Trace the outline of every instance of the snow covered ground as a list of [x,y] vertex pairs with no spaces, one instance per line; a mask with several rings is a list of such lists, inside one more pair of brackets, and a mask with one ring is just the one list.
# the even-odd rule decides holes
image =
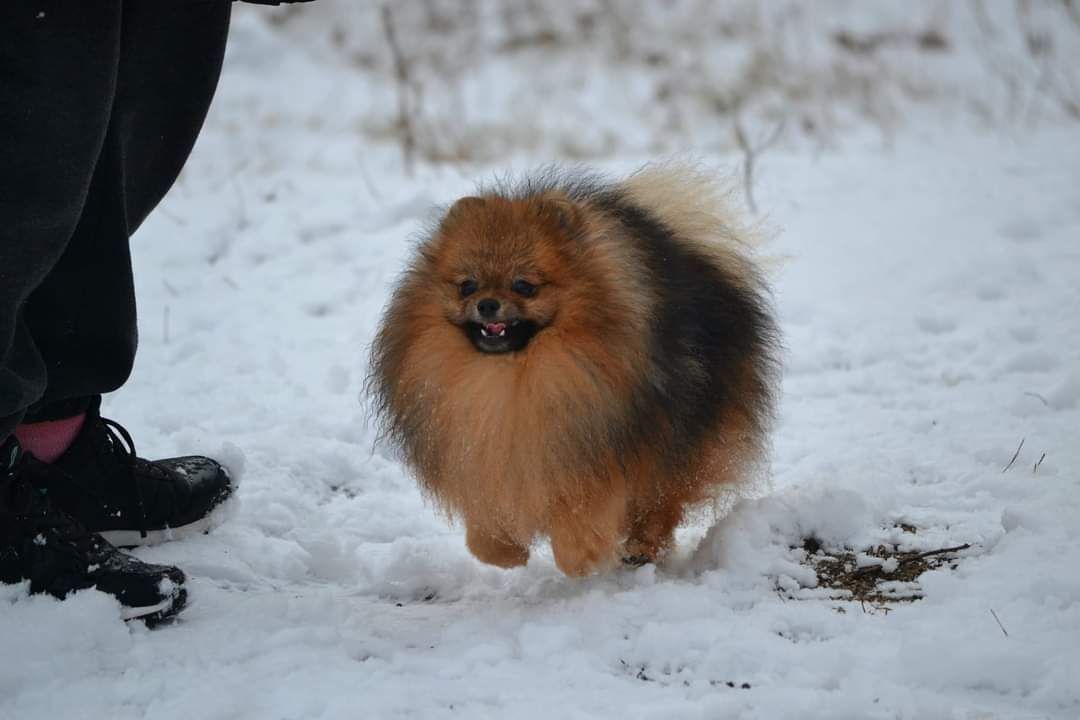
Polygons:
[[[153,632],[120,622],[117,604],[94,591],[60,602],[0,586],[0,718],[259,718],[1051,718],[1080,718],[1080,129],[1065,122],[977,131],[919,120],[884,143],[876,130],[852,131],[837,145],[783,143],[758,158],[756,200],[776,238],[768,250],[783,259],[772,273],[786,344],[783,396],[767,494],[744,502],[712,528],[690,527],[669,563],[583,580],[564,579],[542,548],[525,568],[506,572],[477,564],[464,549],[462,533],[437,516],[389,453],[376,445],[361,399],[367,348],[388,290],[433,204],[449,202],[495,171],[551,160],[541,149],[484,167],[418,165],[414,176],[403,175],[399,148],[351,128],[349,114],[369,96],[393,101],[322,58],[297,50],[250,11],[238,17],[231,54],[212,116],[180,183],[134,240],[143,338],[134,378],[105,408],[132,430],[143,455],[203,452],[223,458],[242,476],[240,502],[228,522],[210,535],[139,551],[145,559],[178,564],[189,573],[193,604],[177,624]],[[818,585],[801,545],[811,535],[830,548],[864,549],[883,543],[920,551],[969,543],[957,560],[919,578],[922,601],[885,606],[846,601]],[[614,174],[633,170],[651,157],[625,150],[593,163]],[[703,162],[734,170],[740,156],[704,151]]]

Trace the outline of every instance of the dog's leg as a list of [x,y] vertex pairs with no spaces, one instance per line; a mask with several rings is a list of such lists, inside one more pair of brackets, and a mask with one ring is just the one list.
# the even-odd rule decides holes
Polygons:
[[551,518],[549,533],[556,564],[565,575],[577,577],[586,576],[615,562],[625,506],[625,497],[620,492],[611,496],[599,499],[591,505],[577,506],[572,509],[564,507]]
[[640,565],[655,561],[665,553],[673,544],[674,532],[684,516],[682,498],[657,498],[646,507],[639,506],[634,509],[629,528],[628,537],[624,547],[623,562],[629,565]]
[[471,553],[482,562],[504,568],[509,568],[525,565],[529,557],[529,549],[500,534],[488,532],[473,525],[468,525],[466,532],[466,544]]

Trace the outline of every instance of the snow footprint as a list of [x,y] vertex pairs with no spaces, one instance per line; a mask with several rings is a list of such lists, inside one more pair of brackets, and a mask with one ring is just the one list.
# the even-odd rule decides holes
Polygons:
[[1040,351],[1024,351],[1015,355],[1006,363],[1005,368],[1006,372],[1027,373],[1042,373],[1054,370],[1059,364],[1057,359],[1051,354]]
[[1042,227],[1034,218],[1026,217],[1019,217],[1008,221],[999,226],[998,233],[1003,237],[1019,244],[1025,244],[1037,242],[1043,238],[1044,233]]
[[953,332],[956,328],[956,322],[951,318],[945,317],[923,316],[916,319],[919,329],[928,334],[937,335]]
[[1065,379],[1055,390],[1050,393],[1048,400],[1049,406],[1056,410],[1063,410],[1072,409],[1080,406],[1080,372],[1072,372]]
[[1010,337],[1018,343],[1025,344],[1029,344],[1035,342],[1038,338],[1038,332],[1036,327],[1029,325],[1017,326],[1010,327],[1009,332]]
[[978,300],[985,302],[991,302],[1004,299],[1007,295],[1005,288],[998,284],[982,284],[976,288],[975,294]]

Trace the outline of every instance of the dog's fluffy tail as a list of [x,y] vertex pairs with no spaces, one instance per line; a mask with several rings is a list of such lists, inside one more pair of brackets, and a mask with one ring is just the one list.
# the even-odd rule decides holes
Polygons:
[[674,162],[647,165],[618,185],[620,191],[634,204],[644,209],[663,223],[681,239],[701,246],[705,249],[745,257],[761,244],[759,233],[739,221],[738,215],[732,208],[734,201],[731,184],[720,177],[697,166]]

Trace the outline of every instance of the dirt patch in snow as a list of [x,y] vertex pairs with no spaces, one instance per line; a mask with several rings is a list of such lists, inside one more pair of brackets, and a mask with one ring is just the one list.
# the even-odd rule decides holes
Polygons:
[[[901,551],[895,546],[880,545],[862,550],[825,548],[816,538],[810,537],[804,540],[802,548],[806,553],[805,564],[814,569],[820,586],[838,591],[834,598],[878,605],[902,602],[911,602],[923,598],[918,579],[924,572],[946,566],[954,569],[959,559],[956,555],[972,546],[965,544],[926,551]],[[915,527],[903,526],[906,532],[916,533]]]

